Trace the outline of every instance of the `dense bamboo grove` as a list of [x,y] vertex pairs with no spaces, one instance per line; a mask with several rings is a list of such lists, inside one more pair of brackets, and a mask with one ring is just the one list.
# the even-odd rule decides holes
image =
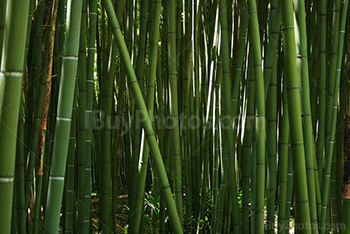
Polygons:
[[350,27],[349,0],[191,0],[27,0],[0,0],[0,234],[171,233],[350,233]]

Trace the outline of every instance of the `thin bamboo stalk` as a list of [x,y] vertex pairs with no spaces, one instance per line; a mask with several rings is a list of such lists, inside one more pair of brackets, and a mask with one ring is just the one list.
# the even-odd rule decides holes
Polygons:
[[222,57],[222,69],[223,77],[222,84],[223,106],[223,116],[225,117],[225,121],[223,122],[223,126],[225,129],[225,137],[227,144],[228,167],[224,168],[225,172],[224,176],[228,178],[230,189],[230,193],[232,197],[233,221],[233,230],[236,232],[240,232],[240,222],[238,212],[237,190],[237,186],[235,168],[235,149],[234,138],[232,128],[233,119],[232,112],[233,112],[231,90],[231,81],[230,72],[228,44],[228,31],[227,20],[226,3],[224,0],[220,0],[219,3],[220,20],[221,26],[221,49],[220,53]]
[[265,127],[265,106],[264,83],[262,69],[261,50],[259,32],[259,24],[255,0],[248,0],[248,8],[250,17],[249,26],[249,37],[250,47],[252,50],[252,61],[254,65],[255,84],[256,96],[256,137],[257,141],[256,168],[257,177],[256,186],[256,204],[255,211],[256,215],[255,226],[256,226],[255,233],[264,233],[264,211],[265,177],[265,140],[266,136]]
[[[322,192],[322,208],[320,224],[320,233],[325,233],[326,229],[326,217],[328,208],[329,200],[330,181],[332,160],[334,152],[334,147],[336,131],[336,123],[338,111],[338,98],[333,98],[332,119],[330,130],[330,138],[328,142],[326,155],[325,160],[325,173],[323,181]],[[344,44],[345,28],[347,16],[348,6],[348,0],[345,0],[342,10],[339,40],[338,54],[336,68],[336,77],[334,87],[334,97],[338,97],[339,86],[340,82],[343,53]]]

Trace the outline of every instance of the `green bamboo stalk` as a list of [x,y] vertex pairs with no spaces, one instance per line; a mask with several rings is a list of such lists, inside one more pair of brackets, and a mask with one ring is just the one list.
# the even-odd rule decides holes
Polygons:
[[237,186],[235,168],[235,149],[234,138],[232,128],[233,118],[232,113],[233,109],[232,105],[231,88],[230,65],[229,66],[228,36],[226,4],[225,0],[220,0],[219,3],[220,20],[221,26],[221,45],[222,67],[223,79],[222,83],[223,105],[223,116],[227,119],[222,123],[225,130],[226,142],[230,142],[227,145],[227,150],[228,162],[229,166],[224,169],[225,171],[224,176],[228,178],[229,183],[230,187],[230,193],[232,197],[233,207],[233,230],[236,232],[240,232],[240,222],[238,212],[237,190]]
[[36,178],[36,194],[34,216],[33,233],[37,234],[39,231],[39,226],[41,223],[41,198],[42,192],[43,170],[44,161],[45,143],[45,138],[47,126],[47,119],[49,106],[50,102],[51,88],[51,81],[53,62],[54,39],[55,37],[56,22],[58,6],[59,1],[55,0],[52,4],[52,14],[49,33],[48,44],[48,59],[47,66],[46,81],[44,97],[44,102],[42,112],[41,125],[40,130],[38,156],[38,166]]
[[288,154],[289,148],[289,133],[290,131],[289,126],[288,109],[288,105],[286,92],[286,88],[284,88],[283,97],[283,111],[281,123],[281,133],[279,137],[279,194],[278,217],[278,231],[282,234],[286,233],[286,210],[290,208],[286,203],[287,199],[288,185],[288,169],[290,165],[288,165],[289,158]]
[[101,147],[101,169],[101,181],[100,188],[101,200],[100,211],[101,217],[100,221],[102,225],[102,229],[104,233],[111,233],[113,229],[113,224],[112,217],[114,220],[114,214],[112,214],[112,207],[111,198],[112,194],[111,179],[111,154],[112,128],[112,124],[111,120],[112,115],[113,93],[113,80],[115,75],[115,71],[116,65],[115,61],[117,49],[114,43],[115,38],[112,36],[110,44],[109,62],[108,69],[108,74],[107,78],[102,81],[103,86],[101,88],[103,119],[104,117],[105,123],[102,128]]
[[249,63],[248,69],[248,74],[247,78],[248,80],[247,91],[248,95],[247,100],[247,110],[244,136],[243,165],[242,191],[242,233],[249,233],[250,228],[249,219],[250,212],[249,207],[249,201],[252,197],[249,190],[252,184],[249,180],[251,179],[252,151],[252,146],[254,123],[254,113],[255,101],[254,97],[255,91],[255,87],[254,72],[252,68],[252,63]]
[[23,70],[23,66],[25,57],[25,47],[27,35],[27,27],[28,16],[22,12],[28,12],[29,8],[29,1],[12,1],[8,0],[6,8],[6,22],[8,26],[4,31],[3,40],[3,46],[1,62],[0,83],[0,87],[2,91],[0,95],[0,137],[1,147],[0,151],[1,155],[7,155],[0,159],[0,188],[1,192],[0,197],[2,202],[0,206],[3,211],[0,217],[0,225],[3,233],[10,233],[11,227],[11,221],[13,190],[13,186],[16,152],[16,142],[20,105]]
[[303,225],[304,229],[300,229],[300,233],[309,233],[311,232],[309,224],[310,222],[310,214],[308,196],[304,150],[304,144],[302,130],[301,112],[300,103],[300,96],[298,83],[298,79],[296,59],[297,59],[296,52],[296,47],[294,29],[293,5],[291,1],[282,1],[282,15],[284,38],[284,45],[285,49],[284,54],[285,73],[286,79],[290,126],[291,134],[292,153],[295,182],[297,186],[295,187],[296,195],[296,214],[298,218],[296,225]]
[[269,84],[269,90],[266,101],[267,105],[266,110],[267,108],[267,128],[266,132],[267,136],[267,143],[268,147],[267,152],[267,164],[268,162],[267,171],[267,183],[266,187],[267,191],[267,233],[274,233],[275,229],[275,210],[276,190],[277,174],[276,170],[277,162],[277,63],[275,63],[272,68],[272,72]]
[[110,0],[105,0],[102,2],[105,7],[109,17],[109,21],[113,29],[113,33],[115,37],[118,48],[122,59],[125,64],[126,71],[129,79],[129,85],[132,90],[142,115],[141,116],[145,121],[143,123],[148,142],[154,161],[156,169],[159,175],[162,191],[164,194],[165,198],[169,211],[170,218],[173,223],[174,233],[183,233],[180,220],[176,210],[175,204],[172,198],[170,189],[169,184],[161,155],[157,144],[152,126],[143,97],[142,97],[140,88],[137,82],[136,76],[132,67],[128,51],[120,29],[119,24],[113,9],[113,6]]
[[62,67],[62,73],[58,103],[57,116],[55,132],[55,142],[53,147],[52,166],[49,180],[49,184],[44,226],[44,233],[54,233],[58,232],[60,212],[60,206],[62,199],[67,155],[73,103],[75,82],[75,75],[76,75],[79,40],[75,39],[79,37],[81,22],[82,1],[69,1],[67,3],[67,21],[66,36]]
[[170,115],[172,122],[173,129],[171,129],[172,139],[172,156],[174,160],[174,185],[175,201],[181,224],[182,224],[183,220],[182,181],[181,153],[180,146],[180,134],[179,130],[178,107],[178,97],[177,78],[176,43],[176,7],[175,0],[168,1],[168,8],[169,12],[168,19],[168,41],[169,71],[169,75],[170,101]]
[[76,145],[77,120],[76,122],[77,114],[77,102],[78,86],[76,86],[74,93],[73,105],[72,112],[72,122],[70,132],[68,147],[68,151],[66,171],[65,186],[65,217],[64,234],[72,234],[73,232],[74,213],[75,201],[75,194],[74,190],[75,178],[75,167],[76,149],[75,145]]
[[238,119],[238,113],[237,113],[239,108],[238,106],[239,102],[240,82],[242,78],[242,69],[247,47],[247,33],[249,17],[248,10],[246,5],[245,3],[244,8],[242,14],[242,21],[243,19],[242,25],[240,29],[241,31],[240,38],[238,46],[237,54],[238,54],[235,59],[235,69],[233,85],[233,91],[232,95],[233,101],[233,115],[234,119]]
[[219,179],[220,153],[220,143],[219,145],[220,137],[219,123],[220,107],[220,101],[219,103],[220,97],[219,98],[220,90],[220,82],[222,78],[222,74],[221,67],[218,62],[217,69],[217,71],[215,89],[215,101],[214,99],[215,107],[215,124],[214,122],[215,128],[214,138],[215,142],[215,155],[213,163],[213,174],[212,178],[213,182],[212,188],[213,192],[213,202],[212,211],[213,209],[212,216],[211,224],[212,228],[212,233],[216,233],[217,221],[217,217],[218,211],[217,207],[218,201],[219,183]]
[[86,128],[86,116],[87,94],[87,64],[86,51],[87,11],[87,5],[86,0],[83,0],[82,6],[80,36],[79,48],[78,67],[79,78],[77,84],[79,87],[78,103],[79,107],[78,116],[79,120],[78,125],[77,148],[78,156],[78,214],[77,233],[88,233],[90,224],[88,217],[90,210],[87,209],[87,186],[86,182],[90,183],[89,182],[86,177],[86,153],[87,155],[86,136],[87,133]]
[[317,219],[316,196],[315,180],[314,165],[314,140],[312,120],[311,112],[310,99],[309,76],[307,50],[307,35],[305,17],[306,19],[305,10],[305,4],[304,0],[300,0],[297,2],[296,13],[296,20],[298,27],[296,30],[297,35],[299,35],[298,52],[298,57],[301,61],[298,64],[298,69],[300,80],[302,104],[301,106],[303,127],[303,132],[305,145],[305,149],[307,176],[308,191],[310,206],[310,213],[312,233],[317,233]]
[[[34,167],[36,158],[36,153],[39,141],[39,137],[43,105],[44,101],[45,85],[46,75],[45,77],[46,72],[42,73],[43,72],[42,59],[42,49],[43,31],[42,29],[43,23],[44,5],[42,1],[37,7],[37,15],[35,20],[34,29],[34,35],[35,40],[33,44],[32,68],[29,74],[30,78],[34,80],[33,82],[39,82],[39,84],[34,87],[33,97],[35,101],[34,102],[38,104],[33,107],[27,107],[27,116],[31,116],[31,109],[34,113],[34,119],[30,127],[30,132],[27,134],[30,136],[29,143],[29,148],[28,152],[29,156],[29,160],[26,171],[26,203],[28,203],[33,182],[34,177],[33,172]],[[30,121],[28,117],[28,122]]]
[[[88,50],[86,80],[86,91],[87,89],[86,98],[86,152],[85,173],[85,195],[87,196],[85,205],[87,210],[91,211],[91,191],[92,193],[91,181],[92,173],[91,175],[92,152],[93,149],[92,144],[93,133],[92,124],[92,113],[94,93],[94,75],[95,63],[94,65],[96,48],[95,43],[96,43],[97,11],[97,2],[93,0],[89,0],[88,5],[89,9],[88,40]],[[91,214],[89,211],[85,218],[91,221]]]
[[320,20],[319,27],[320,32],[319,39],[319,97],[318,120],[319,120],[318,124],[318,128],[316,144],[317,161],[318,175],[320,184],[322,184],[323,168],[324,149],[325,135],[325,129],[326,107],[326,76],[327,72],[326,51],[326,27],[327,29],[326,20],[327,15],[326,6],[326,0],[321,0],[319,3],[319,22]]
[[291,208],[293,208],[292,204],[293,186],[293,177],[294,179],[293,172],[293,163],[292,156],[291,145],[289,142],[288,149],[288,163],[287,182],[287,194],[286,205],[285,216],[284,223],[285,221],[284,228],[285,226],[284,233],[289,233],[291,221]]
[[26,220],[27,216],[26,212],[25,195],[25,157],[24,146],[25,148],[24,141],[24,114],[23,97],[21,100],[20,113],[18,127],[18,132],[17,136],[18,138],[17,142],[16,157],[15,182],[17,198],[16,199],[17,205],[16,203],[17,212],[16,210],[17,215],[16,220],[17,218],[17,232],[20,234],[26,234]]
[[[334,0],[334,3],[328,7],[334,7],[333,14],[331,33],[332,37],[329,38],[329,41],[331,41],[331,46],[329,49],[330,54],[329,55],[329,62],[327,82],[327,90],[326,123],[326,142],[329,140],[331,133],[332,112],[333,100],[336,96],[334,96],[334,91],[336,75],[336,71],[338,54],[339,39],[340,33],[339,35],[340,14],[341,0]],[[325,150],[327,154],[327,150],[328,144],[325,144]]]
[[[330,138],[328,142],[326,155],[325,160],[325,173],[323,181],[322,192],[322,208],[320,224],[321,225],[320,229],[320,233],[325,233],[326,223],[327,210],[328,210],[330,183],[332,159],[334,152],[334,148],[336,128],[336,124],[338,109],[338,98],[333,98],[332,119],[330,131]],[[334,97],[338,97],[339,83],[340,85],[341,70],[344,44],[345,28],[347,16],[348,6],[348,0],[345,0],[342,10],[341,19],[339,39],[338,55],[336,67],[336,74],[334,88]]]
[[257,140],[256,169],[257,173],[256,190],[256,204],[255,211],[256,215],[255,226],[256,226],[255,233],[264,233],[264,205],[265,183],[265,114],[265,110],[264,83],[262,70],[261,57],[261,52],[259,30],[259,24],[258,17],[256,9],[256,0],[248,0],[248,8],[250,17],[249,26],[250,31],[249,36],[250,47],[252,48],[252,61],[254,65],[254,70],[256,89],[256,134]]
[[266,58],[264,62],[264,69],[263,71],[264,75],[264,79],[265,97],[267,97],[272,71],[273,66],[277,59],[276,60],[279,39],[281,24],[281,8],[279,4],[275,2],[274,3],[271,7],[271,10],[277,8],[272,15],[271,15],[269,24],[271,28],[270,31],[271,29],[269,36],[269,45],[268,43]]

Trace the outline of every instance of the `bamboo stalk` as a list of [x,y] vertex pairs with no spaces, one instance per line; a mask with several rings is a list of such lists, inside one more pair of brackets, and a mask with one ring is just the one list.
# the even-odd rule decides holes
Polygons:
[[24,62],[25,56],[25,47],[27,35],[27,27],[28,16],[22,12],[28,12],[29,8],[29,1],[12,1],[8,0],[6,8],[6,20],[8,27],[5,29],[3,37],[3,46],[1,62],[0,83],[1,92],[0,95],[0,139],[1,145],[0,150],[0,154],[7,157],[0,157],[0,188],[1,192],[0,197],[2,202],[0,206],[3,211],[0,217],[0,224],[3,233],[10,233],[11,227],[13,189],[13,185],[15,169],[16,147],[16,140],[18,125],[18,121],[20,106],[21,92]]
[[66,164],[69,138],[74,94],[75,81],[75,77],[77,69],[77,61],[79,41],[75,39],[79,37],[82,5],[82,1],[67,1],[67,22],[66,35],[62,67],[60,90],[58,100],[57,118],[55,132],[55,142],[53,147],[52,166],[49,180],[49,184],[44,226],[45,233],[54,233],[58,232],[60,211],[60,206],[62,199]]

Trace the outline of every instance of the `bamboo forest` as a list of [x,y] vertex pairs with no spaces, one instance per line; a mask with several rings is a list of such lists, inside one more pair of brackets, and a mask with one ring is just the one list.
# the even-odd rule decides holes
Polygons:
[[295,233],[300,234],[350,233],[350,25],[349,0],[0,0],[0,234],[115,234],[119,233],[166,234],[200,233],[229,234]]

